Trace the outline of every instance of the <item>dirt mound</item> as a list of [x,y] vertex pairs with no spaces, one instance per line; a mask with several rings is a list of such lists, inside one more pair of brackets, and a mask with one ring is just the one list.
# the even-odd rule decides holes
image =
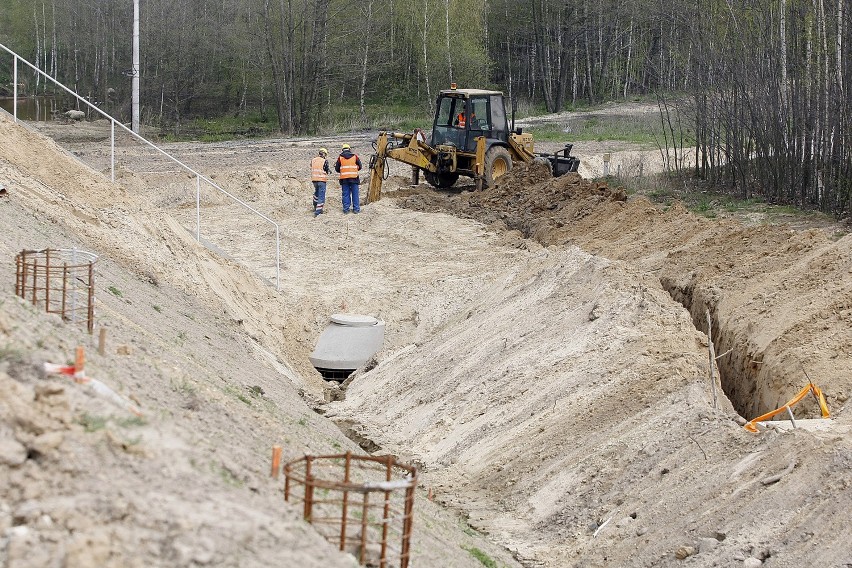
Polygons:
[[[843,324],[852,287],[846,272],[852,267],[852,257],[846,244],[852,237],[834,242],[820,230],[797,231],[784,226],[745,226],[733,221],[716,221],[697,217],[678,204],[663,211],[641,197],[628,200],[623,189],[572,175],[552,178],[546,165],[520,166],[503,176],[495,187],[483,191],[453,194],[424,190],[400,199],[400,205],[426,211],[442,211],[480,221],[499,231],[515,231],[546,246],[575,244],[596,254],[627,261],[655,274],[673,297],[691,311],[696,328],[707,332],[707,310],[712,316],[717,353],[728,353],[720,362],[724,386],[738,411],[749,418],[780,406],[807,383],[806,375],[825,389],[834,408],[842,409],[852,389],[852,360],[836,358],[852,341],[852,332]],[[797,411],[802,416],[813,416],[814,404],[808,401]],[[800,310],[803,299],[808,303],[808,311]]]
[[[301,507],[284,503],[281,493],[283,481],[269,478],[269,455],[272,444],[284,445],[284,459],[360,450],[334,424],[312,412],[298,392],[321,395],[322,381],[307,359],[313,340],[343,300],[366,312],[374,292],[323,293],[306,284],[308,272],[293,261],[283,275],[289,279],[280,295],[272,285],[250,270],[205,248],[194,239],[196,211],[188,207],[195,180],[121,171],[118,186],[59,150],[54,144],[14,124],[0,113],[0,178],[10,191],[0,199],[0,268],[9,282],[15,277],[14,255],[22,249],[75,248],[96,253],[95,327],[107,330],[106,353],[98,355],[91,335],[13,295],[10,285],[0,290],[0,563],[15,568],[65,565],[83,568],[130,566],[352,566],[352,559],[321,538],[301,517]],[[310,201],[305,182],[263,167],[247,169],[235,164],[220,176],[224,184],[251,188],[246,199],[289,220],[288,254],[310,248],[308,270],[323,262],[315,277],[318,284],[351,282],[351,264],[340,265],[341,275],[329,279],[334,257],[317,253],[330,242],[329,234],[318,234],[323,221],[307,217]],[[507,553],[474,531],[464,532],[457,519],[424,498],[418,495],[412,560],[420,565],[465,567],[475,563],[471,549],[498,560],[504,566],[518,566]],[[142,419],[70,380],[43,376],[43,362],[67,363],[77,345],[87,346],[87,373],[142,406]],[[253,219],[240,226],[223,224],[226,243],[257,231],[244,248],[259,251],[265,263],[275,258],[275,241]],[[211,198],[202,204],[203,235],[209,235],[212,210],[232,223],[235,211]],[[344,226],[335,242],[348,243],[357,233]],[[293,236],[301,230],[315,240]]]
[[526,237],[533,237],[546,246],[562,240],[559,229],[567,223],[583,218],[599,208],[602,203],[627,201],[623,188],[612,189],[605,183],[587,180],[574,173],[553,179],[548,163],[535,162],[531,164],[520,164],[499,179],[495,186],[478,192],[465,191],[457,194],[412,190],[390,194],[399,198],[402,206],[421,211],[445,211],[461,217],[472,218],[487,224],[499,222],[510,230],[518,230]]
[[[119,561],[127,544],[139,542],[149,565],[230,564],[239,547],[247,564],[266,562],[276,545],[282,554],[271,561],[301,565],[306,548],[315,564],[334,565],[336,552],[295,531],[269,539],[251,531],[281,506],[285,524],[298,516],[267,483],[269,445],[283,440],[287,457],[355,448],[333,425],[298,401],[296,389],[312,392],[320,381],[306,359],[315,338],[335,311],[373,314],[387,322],[386,343],[375,368],[362,370],[347,392],[347,400],[322,408],[330,418],[347,420],[360,437],[423,466],[422,484],[533,567],[764,565],[782,567],[849,564],[852,553],[845,531],[852,479],[849,414],[844,407],[851,367],[850,237],[835,242],[822,234],[699,219],[679,207],[664,209],[574,177],[550,179],[542,168],[519,169],[486,193],[401,188],[406,170],[388,180],[388,199],[365,205],[361,215],[343,215],[336,185],[327,192],[327,215],[312,218],[307,170],[312,148],[270,144],[187,145],[182,148],[218,171],[226,187],[248,187],[250,200],[283,227],[280,293],[254,275],[275,281],[273,229],[255,219],[235,220],[234,210],[210,198],[200,210],[202,234],[217,245],[235,245],[231,262],[195,242],[196,212],[179,182],[171,199],[162,199],[163,178],[139,172],[151,191],[122,190],[7,127],[0,150],[0,175],[11,179],[12,196],[2,199],[0,258],[11,259],[16,249],[63,242],[101,253],[97,311],[117,349],[92,359],[92,370],[122,393],[137,396],[151,417],[146,424],[127,423],[74,389],[65,389],[73,422],[49,425],[65,435],[58,454],[37,455],[33,435],[16,419],[0,427],[15,430],[8,460],[27,454],[25,465],[0,466],[0,484],[16,499],[0,511],[0,553],[66,545],[78,534],[91,540],[109,532]],[[458,519],[438,519],[424,489],[416,504],[414,559],[418,566],[518,565]],[[15,300],[7,289],[0,301],[12,306],[0,343],[22,351],[25,365],[65,358],[82,337],[62,335],[58,322]],[[784,402],[805,383],[802,368],[827,392],[835,418],[823,431],[805,431],[814,403],[797,406],[797,431],[744,432],[738,418]],[[705,316],[710,310],[723,385],[732,399],[713,402]],[[22,386],[0,402],[17,397],[45,412],[35,380],[10,365],[0,370]],[[56,503],[67,494],[80,494],[93,530],[80,529]],[[78,454],[83,463],[103,463],[121,473],[114,481],[95,468],[71,467]],[[16,468],[37,479],[36,508],[26,501],[27,479]],[[108,483],[106,503],[87,500]],[[148,515],[142,495],[166,512]],[[435,215],[398,207],[408,201]],[[207,492],[212,506],[194,509]],[[159,529],[172,510],[175,524]],[[233,524],[237,541],[222,536]]]

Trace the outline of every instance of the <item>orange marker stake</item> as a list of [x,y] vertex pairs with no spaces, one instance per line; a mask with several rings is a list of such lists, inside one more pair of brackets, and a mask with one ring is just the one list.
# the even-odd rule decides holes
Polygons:
[[281,446],[274,445],[272,449],[272,456],[271,477],[277,479],[279,475],[280,469],[280,465],[282,449]]
[[84,349],[81,345],[76,348],[76,355],[74,369],[74,378],[79,379],[84,378],[84,366],[85,360]]

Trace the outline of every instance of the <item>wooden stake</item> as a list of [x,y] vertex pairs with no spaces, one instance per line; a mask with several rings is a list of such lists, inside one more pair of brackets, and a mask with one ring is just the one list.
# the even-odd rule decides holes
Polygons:
[[274,445],[272,449],[272,454],[271,477],[277,479],[279,476],[280,468],[280,464],[282,449],[280,445]]
[[75,378],[80,378],[84,377],[84,368],[85,360],[84,349],[81,345],[76,348],[76,353],[74,369],[75,370],[74,375]]
[[706,310],[706,315],[708,326],[709,361],[710,369],[710,376],[712,389],[713,405],[714,410],[717,409],[716,377],[715,368],[716,370],[716,361],[715,348],[712,335],[712,323],[709,309]]

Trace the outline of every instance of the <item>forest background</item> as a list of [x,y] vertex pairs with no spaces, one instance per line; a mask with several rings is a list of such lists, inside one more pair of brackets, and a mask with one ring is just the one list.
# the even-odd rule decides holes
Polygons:
[[[660,105],[660,146],[671,171],[689,174],[744,197],[760,196],[771,203],[788,203],[846,216],[852,204],[852,137],[850,130],[849,59],[852,0],[657,0],[405,0],[140,0],[142,122],[177,135],[200,119],[237,121],[240,135],[265,134],[274,129],[288,136],[426,124],[438,91],[451,85],[502,89],[522,113],[553,112],[611,101],[648,97]],[[121,119],[129,119],[133,0],[0,0],[0,41]],[[30,95],[51,90],[38,76],[28,75],[20,87]],[[11,89],[11,56],[0,57],[0,89]]]

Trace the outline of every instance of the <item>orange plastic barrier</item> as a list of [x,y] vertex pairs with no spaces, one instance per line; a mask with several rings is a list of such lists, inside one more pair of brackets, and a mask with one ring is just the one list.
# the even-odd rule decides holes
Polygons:
[[808,383],[794,398],[787,402],[784,406],[753,419],[744,425],[745,429],[754,433],[759,432],[755,423],[767,420],[782,412],[786,411],[792,406],[801,401],[809,392],[814,394],[820,407],[822,418],[829,418],[830,416],[825,397],[821,390],[812,383]]

